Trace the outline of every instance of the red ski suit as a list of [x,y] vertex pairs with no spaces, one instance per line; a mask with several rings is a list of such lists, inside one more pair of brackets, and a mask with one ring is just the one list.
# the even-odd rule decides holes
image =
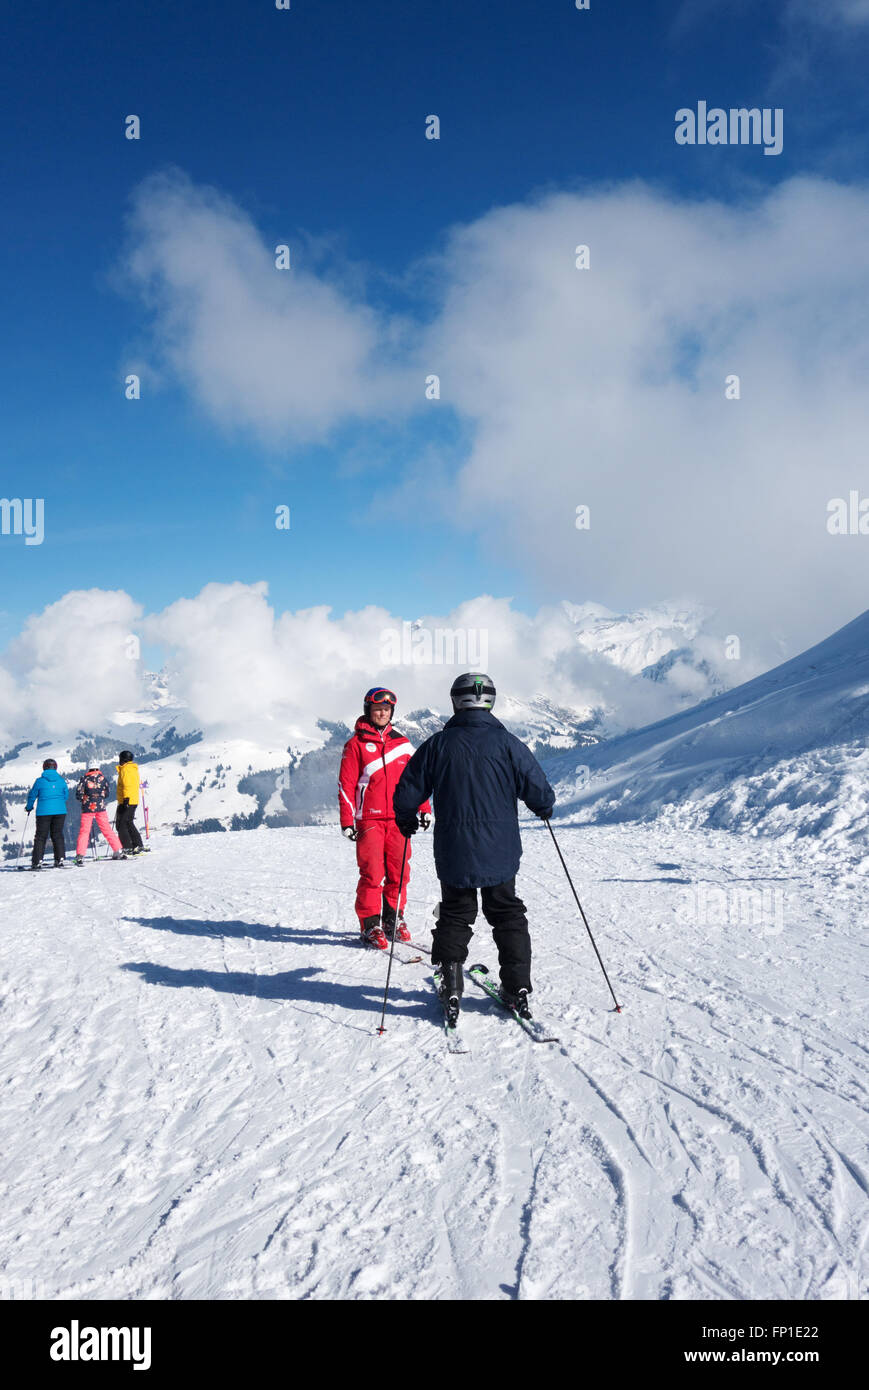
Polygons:
[[[339,776],[339,809],[342,828],[355,825],[357,831],[356,852],[360,874],[355,906],[360,923],[368,917],[381,915],[383,897],[395,909],[404,840],[395,823],[392,800],[399,778],[414,750],[411,744],[389,724],[380,731],[361,716],[356,722],[354,734],[344,746]],[[407,891],[411,846],[408,840],[399,912],[404,910]],[[430,804],[426,802],[419,807],[419,812],[430,813]]]

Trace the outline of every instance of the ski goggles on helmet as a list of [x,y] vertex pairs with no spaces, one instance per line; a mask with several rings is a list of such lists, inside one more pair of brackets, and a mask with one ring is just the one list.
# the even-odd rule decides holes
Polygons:
[[364,700],[364,704],[381,705],[390,704],[395,706],[397,702],[395,694],[386,688],[373,688],[366,693]]

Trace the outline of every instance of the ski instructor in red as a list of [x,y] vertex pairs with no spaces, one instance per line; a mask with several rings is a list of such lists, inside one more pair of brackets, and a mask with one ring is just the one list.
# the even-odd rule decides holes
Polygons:
[[[397,940],[410,941],[410,933],[402,919],[409,879],[410,845],[408,841],[401,898],[398,903],[398,882],[406,840],[396,827],[393,809],[393,796],[402,772],[415,749],[391,724],[397,697],[387,688],[374,687],[365,694],[363,715],[356,721],[354,733],[344,746],[339,776],[339,808],[342,833],[356,844],[356,855],[360,874],[356,898],[356,911],[365,942],[384,950],[394,932]],[[417,807],[421,826],[427,830],[432,820],[429,801]]]

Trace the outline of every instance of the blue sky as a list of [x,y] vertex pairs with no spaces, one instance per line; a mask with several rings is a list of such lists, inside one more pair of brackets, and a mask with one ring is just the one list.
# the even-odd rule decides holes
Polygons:
[[[24,618],[73,588],[123,588],[152,612],[212,581],[266,581],[279,609],[327,603],[339,612],[377,602],[405,616],[449,609],[476,593],[511,594],[524,609],[561,597],[641,603],[669,595],[653,574],[598,586],[586,569],[571,583],[518,551],[511,536],[451,514],[448,487],[468,455],[472,427],[446,403],[373,421],[338,420],[325,438],[267,443],[243,422],[218,423],[171,370],[135,404],[123,400],[122,377],[130,362],[150,353],[150,310],[141,293],[119,290],[117,269],[130,247],[127,213],[136,186],[169,165],[234,202],[269,246],[288,239],[299,269],[345,281],[384,317],[425,325],[438,311],[437,275],[425,259],[442,252],[449,229],[539,196],[642,177],[671,201],[713,198],[735,207],[799,173],[813,173],[849,186],[866,178],[867,26],[846,8],[859,0],[831,0],[822,17],[803,3],[658,3],[654,0],[593,0],[590,12],[577,12],[570,0],[441,0],[432,6],[399,0],[294,0],[288,13],[251,0],[214,0],[203,6],[134,1],[7,12],[2,25],[3,222],[0,268],[6,328],[0,348],[2,496],[46,498],[46,540],[38,548],[0,537],[0,646],[14,635]],[[677,148],[672,136],[674,111],[701,98],[720,104],[781,106],[787,115],[784,152],[772,158],[751,147],[710,150]],[[442,485],[439,507],[414,488],[414,466],[435,456]],[[290,534],[275,531],[270,517],[282,501],[293,510]],[[126,141],[122,120],[130,111],[142,117],[142,140]],[[423,118],[432,111],[442,118],[441,141],[423,139]]]

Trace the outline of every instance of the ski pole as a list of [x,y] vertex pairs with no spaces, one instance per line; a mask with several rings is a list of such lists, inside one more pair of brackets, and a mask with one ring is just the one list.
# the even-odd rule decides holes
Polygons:
[[146,781],[141,784],[143,814],[146,840],[150,840],[149,819],[149,811],[148,806],[145,800],[144,792],[148,787],[148,782]]
[[27,830],[27,826],[29,822],[30,810],[26,814],[25,824],[22,836],[21,844],[19,852],[17,867],[21,868],[21,862]]
[[400,912],[400,902],[409,837],[405,836],[398,887],[398,891],[395,910],[395,925],[393,929],[384,997],[380,1025],[378,1029],[378,1035],[382,1035],[385,1031],[384,1022],[394,951],[395,940],[397,935]]
[[90,841],[93,859],[97,860],[98,857],[96,843],[96,837],[94,833],[96,823],[95,814],[91,822],[90,833]]
[[548,816],[545,820],[560,860],[563,867],[578,907],[583,922],[585,926],[615,1004],[615,1011],[621,1013],[621,1008],[614,992],[578,896],[553,830]]

